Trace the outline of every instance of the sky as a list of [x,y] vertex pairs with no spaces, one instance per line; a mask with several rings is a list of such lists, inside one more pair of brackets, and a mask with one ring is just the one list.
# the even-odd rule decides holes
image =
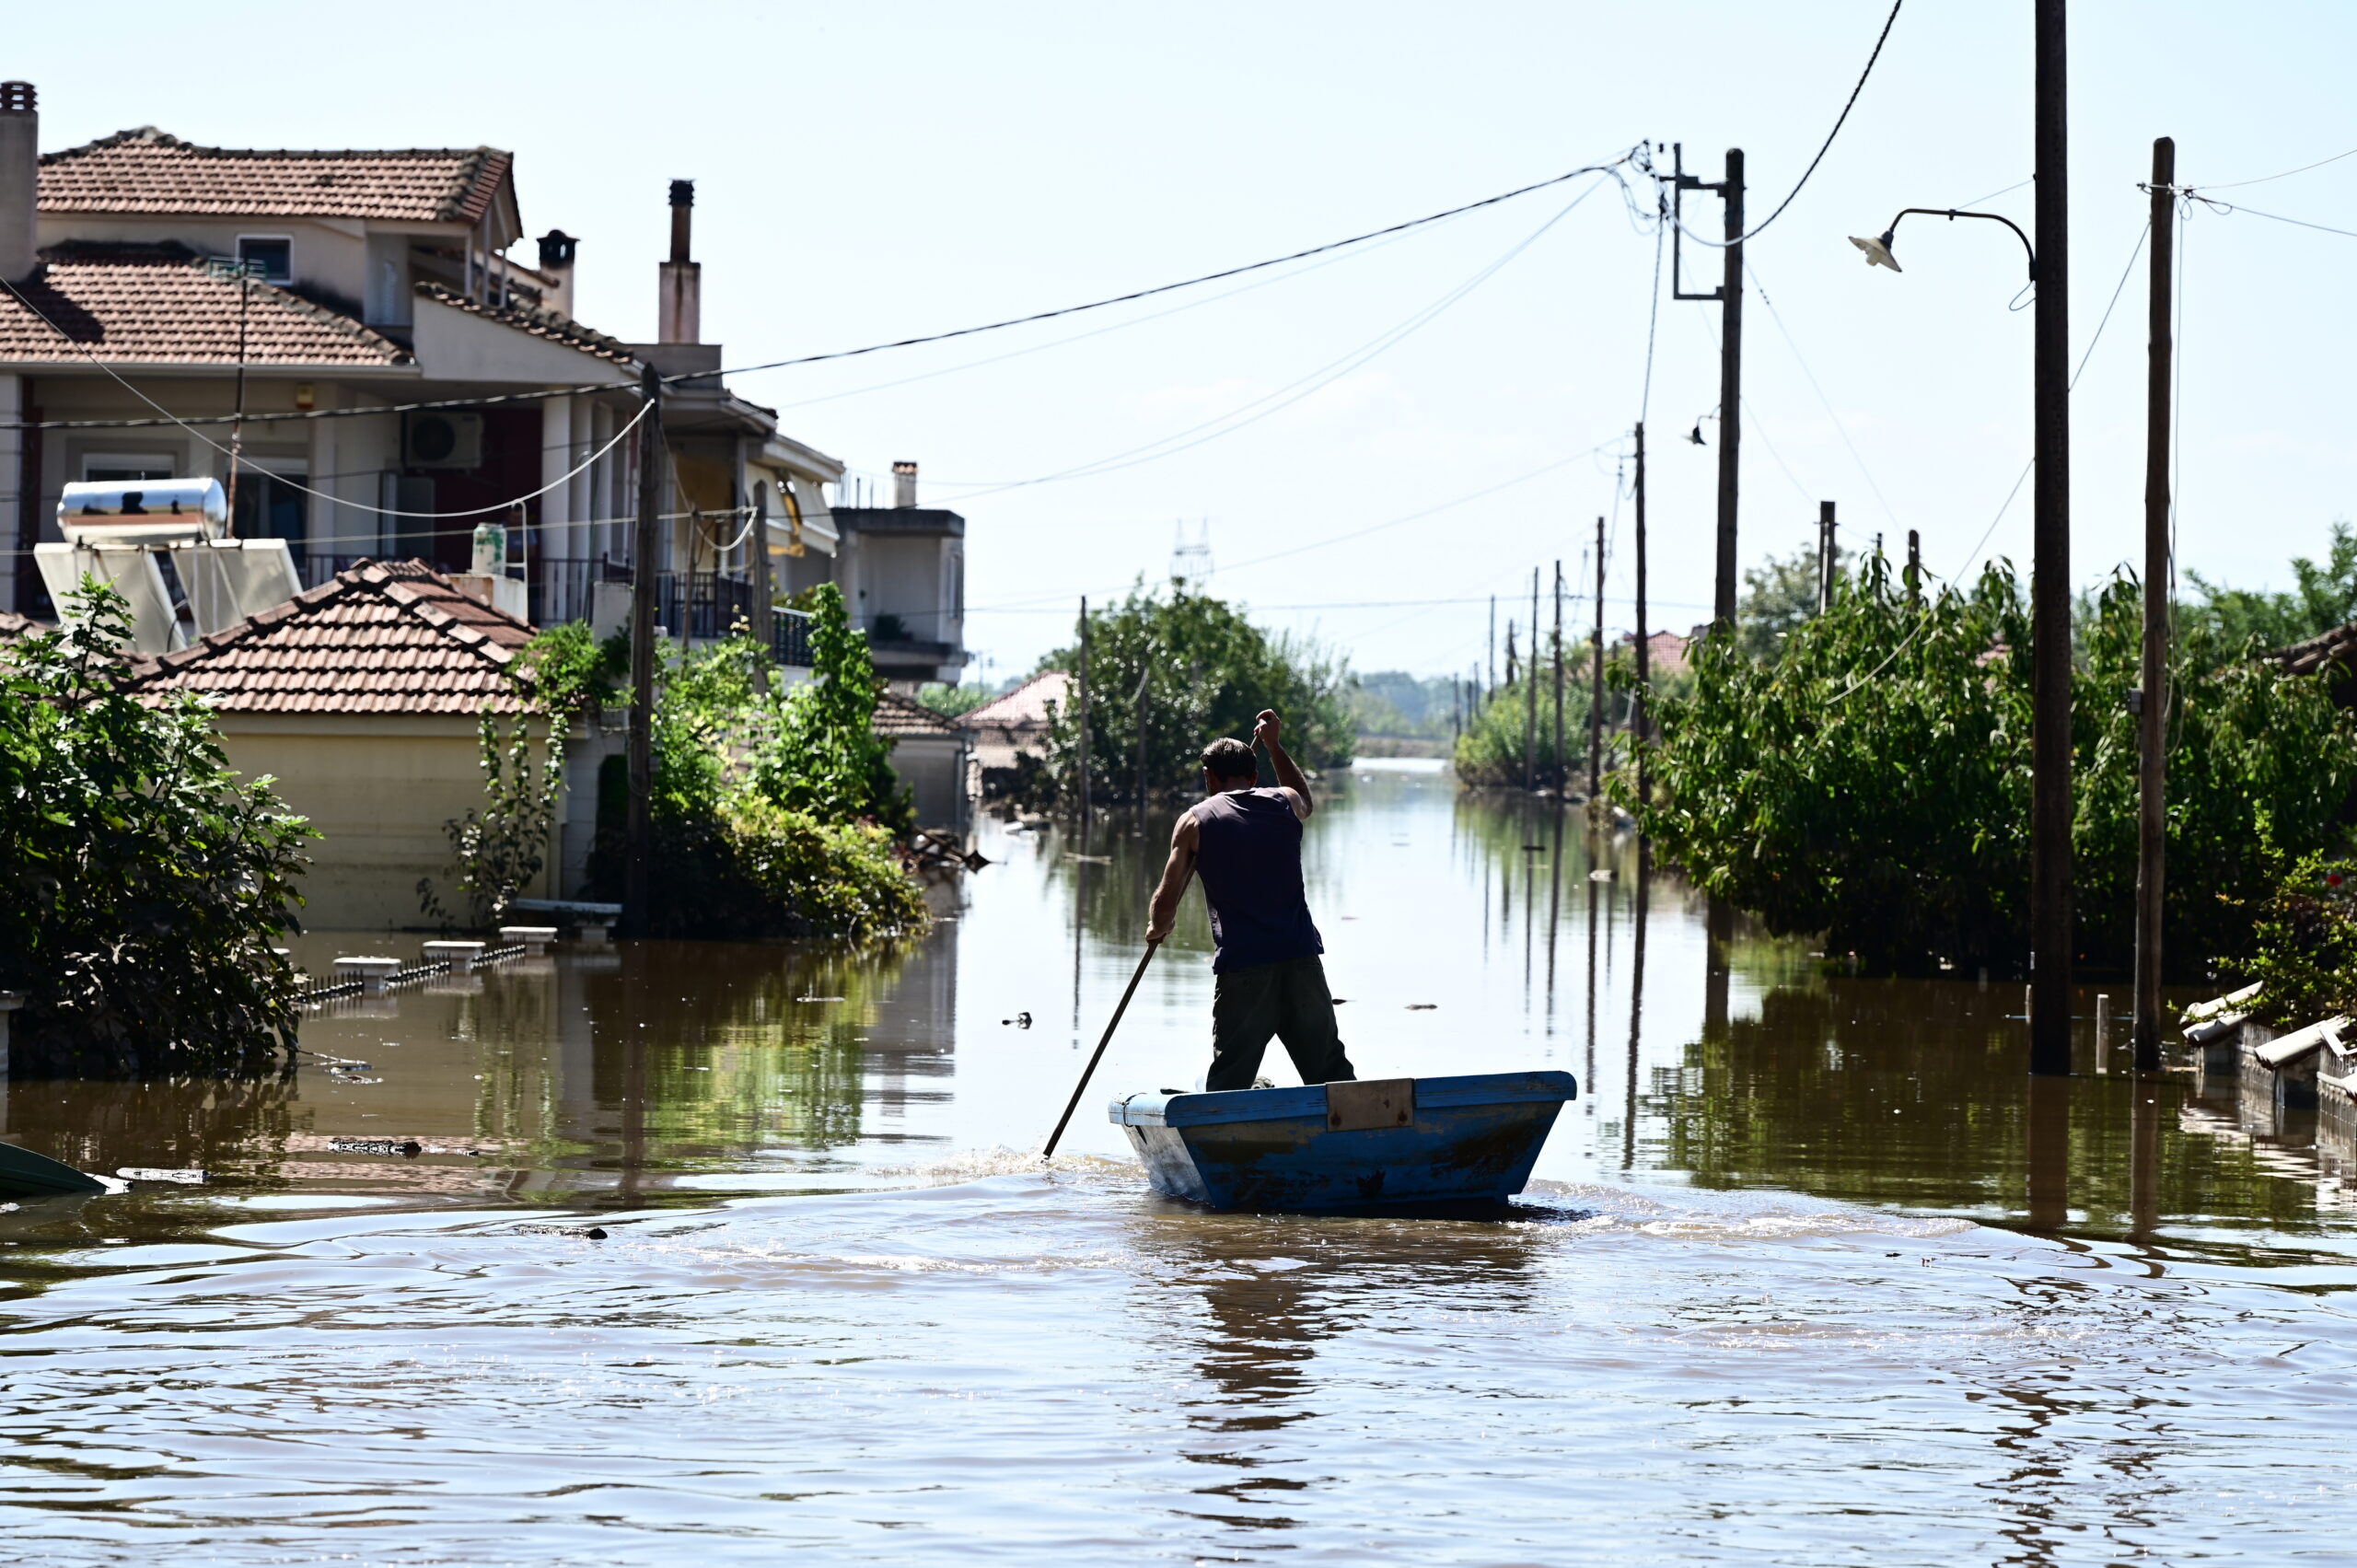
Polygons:
[[[145,122],[210,145],[325,147],[491,145],[513,150],[526,228],[581,236],[576,312],[622,339],[652,338],[670,179],[695,179],[705,331],[731,366],[835,351],[1097,299],[1318,246],[1668,143],[1706,180],[1741,145],[1755,223],[1789,192],[1833,124],[1890,10],[1887,0],[1655,4],[729,5],[493,8],[454,29],[373,7],[318,5],[292,27],[158,3],[110,6],[109,31],[137,48],[92,49],[87,17],[52,6],[13,19],[0,74],[36,82],[49,151]],[[1360,668],[1464,673],[1484,657],[1490,613],[1527,622],[1532,570],[1571,580],[1570,623],[1589,623],[1596,518],[1607,518],[1607,627],[1633,625],[1630,431],[1648,414],[1651,624],[1684,631],[1709,613],[1716,491],[1718,308],[1655,297],[1656,240],[1631,215],[1647,184],[1590,175],[1393,238],[1136,304],[961,341],[736,377],[795,435],[881,487],[894,459],[919,461],[923,501],[967,516],[969,639],[981,679],[1016,674],[1071,636],[1076,605],[1167,582],[1179,528],[1209,537],[1212,592],[1244,602],[1261,623],[1321,639]],[[2147,275],[2142,256],[2153,137],[2176,137],[2181,183],[2218,188],[2182,222],[2179,568],[2243,587],[2280,587],[2357,505],[2349,378],[2357,319],[2329,291],[2357,240],[2277,219],[2357,230],[2357,157],[2231,191],[2357,146],[2345,78],[2357,10],[2326,4],[2244,7],[2117,1],[2072,7],[2070,309],[2075,353],[2095,343],[2073,396],[2072,578],[2084,587],[2142,552]],[[1811,546],[1819,500],[1835,501],[1847,549],[1920,531],[1926,567],[1949,578],[2029,555],[2029,447],[2032,331],[2019,244],[1999,226],[1910,218],[1898,238],[1904,274],[1867,269],[1846,236],[1878,233],[1899,207],[1984,203],[2032,227],[2031,9],[2027,0],[1905,0],[1881,59],[1821,168],[1748,251],[1739,551],[1747,566]],[[1689,289],[1716,280],[1718,253],[1689,246]],[[1689,224],[1716,233],[1715,202],[1690,197]]]

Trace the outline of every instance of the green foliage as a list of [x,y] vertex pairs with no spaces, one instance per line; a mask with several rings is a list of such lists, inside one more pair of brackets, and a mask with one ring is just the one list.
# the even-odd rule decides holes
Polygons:
[[707,938],[807,937],[864,938],[922,931],[929,918],[921,892],[895,857],[893,835],[911,817],[907,795],[889,770],[888,744],[871,731],[877,688],[865,636],[850,628],[840,591],[826,584],[811,598],[814,680],[778,692],[767,650],[740,635],[673,659],[664,674],[653,720],[655,775],[651,807],[656,840],[651,925],[657,935]]
[[[1876,967],[1921,971],[1938,959],[2018,969],[2026,959],[2030,717],[2029,635],[2023,598],[2009,563],[1993,563],[1969,590],[1913,605],[1878,557],[1838,586],[1833,610],[1795,628],[1764,663],[1715,638],[1696,648],[1693,693],[1662,701],[1652,767],[1663,794],[1642,816],[1659,850],[1709,890],[1759,914],[1776,934],[1823,934],[1829,950],[1856,951]],[[2328,842],[2357,772],[2351,730],[2317,682],[2257,662],[2219,663],[2214,645],[2198,630],[2174,649],[2165,943],[2171,970],[2189,974],[2248,952],[2254,917],[2282,864]],[[2132,955],[2137,748],[2126,691],[2137,681],[2138,593],[2124,575],[2103,593],[2074,687],[2074,898],[2078,957],[2096,968],[2125,968]]]
[[[1745,588],[1738,604],[1737,633],[1741,651],[1755,661],[1772,658],[1784,637],[1816,615],[1818,603],[1818,557],[1812,545],[1744,571]],[[1836,576],[1847,575],[1854,569],[1854,555],[1836,546]]]
[[[872,820],[902,834],[913,826],[913,800],[889,767],[890,743],[872,729],[878,686],[865,635],[851,626],[842,595],[833,584],[822,584],[810,595],[812,679],[790,691],[773,708],[774,725],[767,743],[760,748],[752,780],[757,792],[783,807],[807,813],[823,821]],[[761,650],[745,639],[749,656],[759,656]]]
[[544,628],[520,651],[511,668],[545,711],[570,717],[594,706],[614,706],[626,703],[629,665],[629,635],[622,630],[599,643],[586,621],[570,621]]
[[17,1072],[76,1076],[240,1075],[288,1063],[297,1018],[296,974],[273,947],[290,921],[308,826],[285,811],[264,779],[244,783],[228,768],[205,706],[191,696],[142,703],[118,683],[131,627],[123,599],[88,580],[67,602],[73,626],[24,640],[0,666],[0,988],[26,994],[12,1028]]
[[[1592,694],[1593,644],[1566,645],[1562,757],[1557,756],[1554,739],[1554,693],[1551,664],[1544,659],[1535,681],[1527,678],[1495,689],[1480,700],[1455,747],[1454,766],[1460,783],[1478,787],[1521,787],[1526,775],[1525,758],[1532,698],[1536,699],[1536,779],[1544,787],[1585,788]],[[1606,707],[1608,725],[1626,714],[1627,698],[1608,693]],[[1606,736],[1606,766],[1612,766],[1618,742],[1617,731]],[[1626,663],[1624,651],[1612,656]]]
[[2179,629],[2203,629],[2220,656],[2241,655],[2254,641],[2264,650],[2285,647],[2357,620],[2357,532],[2347,520],[2336,520],[2331,526],[2329,552],[2322,564],[2302,556],[2290,562],[2298,587],[2291,592],[2270,592],[2225,588],[2189,572],[2187,578],[2201,595],[2200,601],[2179,606]]
[[[543,721],[544,752],[536,782],[530,760],[531,716],[518,716],[503,734],[495,716],[488,709],[480,716],[480,764],[485,776],[485,803],[446,825],[457,866],[457,888],[467,896],[474,926],[495,926],[505,920],[512,902],[543,869],[563,780],[563,720]],[[450,919],[429,878],[421,881],[417,889],[424,913]]]
[[937,714],[953,718],[962,716],[993,701],[999,693],[981,684],[954,686],[937,682],[923,684],[918,691],[916,702]]
[[2314,852],[2299,858],[2259,910],[2251,959],[2236,968],[2242,975],[2263,984],[2257,1009],[2264,1018],[2279,1024],[2302,1026],[2336,1014],[2357,1015],[2357,863]]
[[[1155,792],[1198,788],[1202,748],[1219,735],[1248,739],[1257,712],[1271,707],[1281,714],[1286,749],[1306,768],[1346,766],[1353,758],[1355,728],[1345,700],[1350,676],[1345,662],[1306,641],[1262,633],[1236,607],[1173,582],[1167,596],[1134,588],[1121,604],[1092,616],[1089,624],[1089,783],[1097,798],[1135,798],[1143,714],[1147,786]],[[1078,775],[1079,714],[1059,708],[1051,725],[1050,765],[1068,794]],[[1077,672],[1077,646],[1051,653],[1046,666]]]
[[1455,682],[1450,677],[1417,678],[1404,671],[1392,670],[1357,676],[1344,696],[1357,736],[1405,738],[1446,739],[1451,734],[1457,699]]

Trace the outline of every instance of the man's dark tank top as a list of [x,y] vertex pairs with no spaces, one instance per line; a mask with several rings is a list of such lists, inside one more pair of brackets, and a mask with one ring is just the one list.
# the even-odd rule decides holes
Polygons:
[[1322,954],[1322,940],[1307,911],[1300,854],[1303,826],[1283,789],[1258,788],[1219,793],[1191,808],[1200,832],[1196,868],[1205,889],[1216,946],[1214,973]]

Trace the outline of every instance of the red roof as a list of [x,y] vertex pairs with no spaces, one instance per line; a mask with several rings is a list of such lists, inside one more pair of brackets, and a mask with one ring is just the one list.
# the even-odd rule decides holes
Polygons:
[[193,691],[226,712],[475,715],[485,709],[510,714],[528,708],[528,695],[507,673],[515,655],[534,634],[531,627],[471,597],[422,562],[362,563],[317,587],[182,649],[142,661],[128,683],[138,691]]
[[947,739],[959,739],[958,732],[944,716],[909,699],[888,691],[879,693],[871,726],[875,734],[900,738],[918,738]]
[[180,245],[70,243],[45,250],[46,264],[29,280],[0,294],[0,362],[29,362],[238,365],[242,315],[246,361],[250,364],[389,366],[410,364],[411,355],[397,343],[356,321],[266,283],[248,283],[242,302],[238,282],[214,273]]
[[52,624],[36,621],[15,612],[0,610],[0,643],[17,641],[31,636],[56,630]]
[[960,722],[966,728],[1001,727],[1011,729],[1044,728],[1048,722],[1048,707],[1051,703],[1060,706],[1068,702],[1073,678],[1063,670],[1048,670],[1034,676],[1011,691],[967,714]]
[[319,151],[228,149],[193,145],[150,126],[127,131],[40,158],[39,207],[44,213],[312,216],[474,224],[488,211],[512,168],[512,154],[493,148]]

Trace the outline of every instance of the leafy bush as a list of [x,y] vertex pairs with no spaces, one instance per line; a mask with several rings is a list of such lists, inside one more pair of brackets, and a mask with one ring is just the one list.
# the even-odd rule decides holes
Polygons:
[[520,651],[510,668],[518,680],[531,691],[538,704],[548,712],[570,717],[594,706],[616,706],[628,702],[629,635],[626,629],[598,642],[586,621],[570,621],[544,628]]
[[[1149,790],[1189,790],[1199,784],[1201,749],[1215,736],[1249,737],[1257,712],[1272,707],[1282,715],[1286,749],[1307,768],[1347,766],[1354,757],[1355,726],[1345,700],[1349,682],[1347,665],[1312,644],[1257,629],[1237,607],[1173,584],[1167,597],[1134,589],[1121,604],[1091,616],[1089,630],[1089,776],[1093,797],[1135,798],[1139,770],[1142,685],[1146,776]],[[1077,777],[1080,727],[1078,712],[1061,706],[1052,718],[1049,740],[1050,764],[1067,793]],[[1078,671],[1077,645],[1051,654],[1044,667]]]
[[[480,765],[485,776],[485,804],[446,824],[457,870],[456,886],[467,896],[474,925],[495,926],[505,920],[512,902],[543,868],[563,780],[564,722],[563,716],[540,719],[545,747],[536,782],[530,758],[532,714],[520,715],[504,729],[488,709],[480,716]],[[430,878],[424,878],[417,889],[424,912],[447,921],[454,917],[442,904]]]
[[296,975],[273,947],[292,918],[308,824],[284,810],[264,779],[244,783],[228,768],[205,705],[188,695],[145,703],[123,691],[119,679],[131,630],[124,600],[87,581],[67,602],[73,626],[22,641],[0,667],[0,989],[23,992],[26,1005],[14,1017],[13,1060],[18,1072],[80,1076],[242,1075],[288,1063],[297,1019]]
[[2258,1007],[2260,1016],[2274,1023],[2303,1026],[2333,1014],[2357,1015],[2357,864],[2319,853],[2301,856],[2262,907],[2258,917],[2251,958],[2236,969],[2244,978],[2263,983]]
[[[1921,971],[1937,960],[2018,969],[2026,962],[2030,759],[2030,672],[2027,614],[2010,564],[1993,563],[1969,590],[1912,604],[1878,557],[1839,585],[1832,610],[1793,629],[1771,657],[1756,663],[1725,638],[1697,646],[1693,694],[1662,700],[1652,766],[1662,791],[1642,819],[1666,857],[1781,934],[1823,934],[1830,949],[1858,952],[1875,967]],[[2174,647],[2165,943],[2169,970],[2192,975],[2250,952],[2254,920],[2286,861],[2330,842],[2357,772],[2351,728],[2316,681],[2251,661],[2219,662],[2214,644],[2198,629]],[[2123,574],[2101,595],[2074,689],[2074,899],[2078,958],[2098,968],[2125,968],[2132,959],[2137,745],[2126,694],[2137,679],[2139,593]]]
[[[772,722],[756,751],[751,781],[754,791],[775,804],[828,821],[873,820],[900,833],[914,827],[913,799],[889,766],[890,743],[872,728],[879,685],[865,634],[851,626],[842,592],[833,584],[822,584],[808,598],[813,679],[790,690],[778,701],[762,704]],[[740,639],[748,660],[764,656],[749,639]]]
[[930,682],[920,686],[916,699],[921,705],[940,715],[952,718],[960,717],[993,701],[1000,693],[982,684],[961,685]]

